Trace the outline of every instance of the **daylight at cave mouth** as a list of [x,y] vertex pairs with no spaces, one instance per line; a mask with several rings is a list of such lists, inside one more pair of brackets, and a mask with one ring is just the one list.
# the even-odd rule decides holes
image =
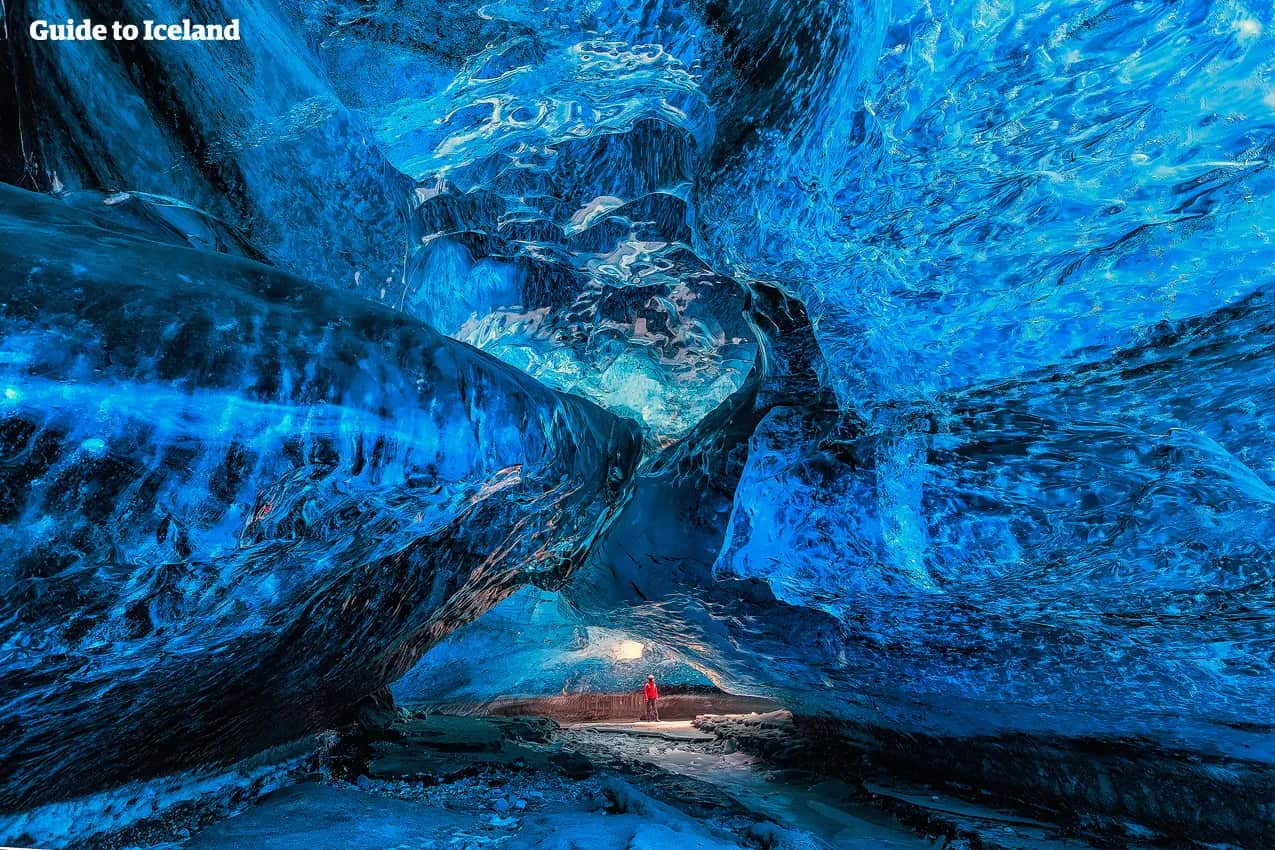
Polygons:
[[8,0],[0,56],[0,846],[48,850],[470,850],[743,850],[1275,850],[1275,417],[1275,78],[1275,6],[1255,0],[599,0],[553,3],[398,0]]

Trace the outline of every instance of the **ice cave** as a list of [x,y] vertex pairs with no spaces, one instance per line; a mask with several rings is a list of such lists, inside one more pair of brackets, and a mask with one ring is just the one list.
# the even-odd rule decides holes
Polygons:
[[1275,5],[1249,0],[8,0],[0,52],[0,846],[31,850],[1264,850],[1275,841]]

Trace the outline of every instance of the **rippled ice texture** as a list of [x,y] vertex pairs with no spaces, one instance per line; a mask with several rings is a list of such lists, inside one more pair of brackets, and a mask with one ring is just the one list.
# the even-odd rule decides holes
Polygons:
[[[600,285],[599,268],[571,246],[572,229],[638,194],[690,177],[691,248],[720,274],[772,281],[805,303],[842,416],[748,404],[760,425],[728,444],[748,460],[716,471],[721,506],[696,469],[653,468],[571,595],[585,615],[682,646],[729,684],[780,691],[787,700],[842,712],[859,697],[903,725],[953,712],[946,727],[1167,734],[1177,742],[1224,738],[1271,707],[1272,591],[1268,328],[1275,220],[1270,159],[1275,146],[1275,66],[1271,9],[1232,3],[806,4],[587,7],[583,27],[512,4],[486,8],[488,26],[525,36],[527,46],[479,51],[453,75],[441,70],[427,100],[401,92],[368,108],[389,152],[410,148],[411,166],[453,192],[503,195],[506,233],[535,221],[537,236],[514,248],[586,271],[573,293]],[[428,317],[469,315],[460,334],[542,377],[608,403],[596,374],[580,376],[580,363],[616,364],[564,327],[557,303],[531,315],[499,305],[525,302],[533,285],[474,265],[462,290],[437,282],[419,301]],[[632,158],[629,169],[590,168],[621,142],[598,134],[689,139],[690,170],[663,177],[668,158]],[[709,467],[690,429],[708,408],[686,412],[675,427],[636,410],[659,433],[682,438],[683,466]],[[778,601],[741,619],[738,596],[753,581],[766,585]],[[813,636],[790,651],[777,637],[800,627]],[[601,74],[584,73],[597,56],[627,58]],[[421,159],[421,135],[433,143],[433,160]]]
[[[310,728],[390,679],[404,660],[510,592],[552,551],[568,618],[675,653],[719,683],[774,694],[794,705],[909,729],[1146,735],[1194,748],[1259,746],[1275,700],[1271,295],[1275,258],[1275,13],[1268,4],[1224,2],[762,2],[417,3],[406,0],[200,0],[180,6],[119,0],[119,17],[243,18],[245,44],[40,47],[14,42],[22,168],[9,179],[59,196],[37,202],[9,194],[5,361],[27,423],[5,447],[9,463],[43,462],[30,435],[57,425],[57,449],[84,473],[78,490],[32,474],[37,501],[60,498],[85,538],[71,560],[41,555],[12,580],[40,604],[10,592],[7,673],[78,659],[44,646],[58,610],[102,611],[89,680],[125,660],[153,668],[173,578],[193,568],[191,542],[229,560],[212,574],[282,623],[301,615],[306,582],[272,593],[273,572],[248,552],[276,546],[287,564],[294,525],[252,520],[267,493],[291,491],[297,467],[319,476],[321,516],[334,518],[351,433],[396,432],[433,416],[443,423],[419,439],[446,463],[441,491],[399,465],[354,507],[359,522],[410,521],[399,505],[423,498],[461,535],[456,547],[430,536],[430,564],[448,592],[407,595],[354,569],[414,531],[351,540],[333,520],[307,551],[358,605],[307,625],[282,657],[212,638],[181,645],[188,659],[216,658],[232,670],[283,669],[279,693],[311,692],[314,647],[360,646],[380,675],[346,677],[314,698],[323,710],[290,728]],[[125,549],[92,534],[96,492],[128,492],[174,439],[198,458],[195,493],[214,492],[229,449],[207,406],[174,423],[159,414],[208,387],[224,407],[254,387],[256,365],[198,370],[205,334],[255,343],[271,327],[303,376],[332,374],[324,392],[357,401],[358,423],[335,422],[322,393],[244,419],[266,441],[240,491],[220,493],[212,514],[185,500],[201,532],[185,540],[157,514],[108,513]],[[117,330],[72,321],[84,304],[109,304],[134,277],[123,257],[158,281],[117,325],[158,328],[213,280],[239,287],[192,338],[189,383],[158,387],[165,337],[131,367],[148,387],[104,438],[87,433],[97,398],[118,399],[122,385],[64,359],[67,340],[92,348]],[[480,627],[426,660],[418,679],[467,649],[495,683],[546,648],[511,646]],[[211,689],[193,726],[233,730],[257,708]],[[43,683],[26,690],[31,706],[74,714],[89,691]],[[17,511],[4,532],[38,553],[41,517]],[[34,0],[18,12],[55,18],[85,11],[73,0]],[[345,450],[318,472],[293,442]],[[522,464],[537,472],[513,500],[503,488]],[[378,342],[391,326],[419,344],[388,352]],[[39,252],[42,241],[67,247],[54,274]],[[64,320],[63,339],[39,322],[39,304]],[[511,625],[535,620],[534,608],[501,610]],[[224,757],[213,735],[187,756]],[[75,298],[31,288],[49,274]],[[11,800],[41,796],[38,770]]]
[[864,432],[847,440],[792,431],[793,415],[773,413],[758,431],[734,504],[730,541],[715,564],[719,574],[763,577],[785,601],[824,608],[872,643],[849,663],[877,690],[1035,706],[1012,720],[1069,713],[1132,729],[1176,727],[1182,717],[1239,724],[1268,713],[1271,705],[1272,603],[1269,298],[1275,225],[1275,57],[1270,6],[1233,3],[981,3],[939,5],[899,3],[862,14],[862,35],[841,52],[858,79],[834,81],[815,110],[779,123],[705,188],[698,210],[704,239],[732,274],[773,278],[805,300],[843,410],[862,416]]
[[612,513],[640,445],[636,427],[576,397],[558,395],[526,376],[413,320],[348,293],[326,290],[249,260],[167,244],[48,197],[0,186],[0,292],[0,546],[4,550],[0,682],[6,695],[0,756],[5,766],[0,812],[207,761],[222,762],[342,722],[358,700],[386,686],[415,662],[422,649],[531,581],[550,586],[565,579]]
[[979,2],[882,4],[877,23],[854,48],[872,54],[856,87],[824,100],[804,120],[814,131],[771,134],[734,167],[733,179],[709,187],[699,213],[708,239],[734,268],[784,281],[811,303],[842,399],[860,408],[996,381],[1055,364],[1091,362],[1145,338],[1159,322],[1196,315],[1234,302],[1270,280],[1272,122],[1275,118],[1270,8],[1261,3]]

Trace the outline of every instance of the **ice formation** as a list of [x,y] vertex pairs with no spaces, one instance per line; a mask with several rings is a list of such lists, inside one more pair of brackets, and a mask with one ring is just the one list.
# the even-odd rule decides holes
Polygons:
[[170,245],[97,221],[58,200],[7,187],[0,189],[3,281],[3,499],[5,574],[5,808],[68,795],[205,758],[233,758],[338,721],[356,701],[397,679],[429,644],[530,581],[551,588],[565,579],[615,509],[641,445],[635,426],[575,397],[562,395],[412,319],[349,294],[324,290],[252,261]]
[[[0,640],[0,810],[75,795],[94,786],[235,756],[333,723],[439,645],[398,687],[472,699],[482,687],[554,690],[560,677],[522,673],[591,664],[575,630],[606,629],[729,688],[775,696],[794,708],[901,733],[1115,740],[1269,762],[1275,643],[1275,445],[1271,438],[1275,177],[1275,11],[1239,0],[867,2],[475,3],[396,0],[197,0],[186,3],[28,1],[9,11],[11,33],[32,19],[90,15],[243,19],[242,43],[8,44],[16,101],[7,105],[0,249],[0,511],[5,558]],[[560,593],[549,616],[528,591],[447,638],[529,582]]]

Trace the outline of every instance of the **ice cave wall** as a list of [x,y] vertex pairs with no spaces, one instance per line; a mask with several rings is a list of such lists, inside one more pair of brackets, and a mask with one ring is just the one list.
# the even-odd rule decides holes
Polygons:
[[[49,262],[26,242],[65,246],[60,284],[90,300],[47,302],[64,317],[146,269],[178,294],[242,275],[281,282],[244,308],[237,329],[300,321],[296,370],[332,368],[321,344],[329,314],[366,316],[358,333],[399,327],[441,358],[429,386],[454,399],[461,375],[490,375],[494,390],[453,421],[485,423],[474,445],[555,458],[523,503],[478,486],[495,528],[454,513],[466,554],[450,553],[454,570],[486,563],[488,534],[510,531],[565,548],[576,571],[562,591],[568,620],[674,649],[721,685],[776,695],[795,707],[907,733],[1120,737],[1269,761],[1272,637],[1270,354],[1275,108],[1275,11],[1243,2],[890,3],[470,4],[295,0],[197,5],[203,13],[255,21],[256,41],[229,48],[10,46],[27,169],[10,180],[41,190],[75,188],[56,202],[11,195],[8,287]],[[381,653],[391,646],[380,582],[354,582],[354,559],[325,555],[360,617],[334,618],[270,656],[272,674],[304,688],[333,656],[305,657],[315,633]],[[279,433],[254,491],[224,497],[240,513],[218,531],[253,552],[257,491],[283,486],[297,458]],[[463,636],[411,675],[423,680],[460,645],[474,648],[473,678],[505,687],[513,667],[546,657]],[[428,401],[390,371],[365,400],[383,429]],[[15,376],[64,363],[56,346],[18,323],[5,348]],[[191,559],[154,552],[135,564],[94,548],[88,563],[122,587]],[[480,411],[515,393],[551,442],[526,447]],[[504,549],[472,614],[510,590],[536,547]],[[195,733],[257,709],[211,688]],[[463,619],[409,594],[394,616],[436,623],[430,641]],[[71,565],[52,560],[23,587],[49,594],[80,580]],[[584,515],[551,497],[558,468],[580,476]],[[397,315],[307,288],[284,270],[385,303]],[[259,663],[257,650],[199,639],[189,653]],[[257,602],[287,618],[295,598],[270,573]],[[334,386],[358,386],[364,364],[399,363],[381,349],[353,357]],[[44,689],[40,708],[75,714],[79,691]],[[324,704],[353,703],[388,676],[341,685]],[[305,440],[323,422],[282,415],[269,426]],[[4,670],[48,663],[41,650],[7,647]],[[40,416],[81,416],[82,403],[48,394]],[[216,428],[194,420],[173,425],[196,449]],[[100,645],[101,664],[129,657],[127,632]],[[181,316],[190,302],[172,295],[141,314]],[[16,17],[78,11],[80,6],[20,4]],[[97,374],[77,373],[62,392],[99,387]],[[318,547],[379,547],[378,540],[322,539]],[[97,607],[116,596],[85,590],[75,604]],[[102,464],[131,452],[104,439]],[[41,627],[22,627],[11,642],[33,642]],[[25,776],[66,755],[55,746]],[[156,531],[138,518],[125,536]],[[140,465],[117,485],[146,480]],[[93,11],[131,14],[120,1]],[[36,534],[10,519],[7,534]]]
[[[643,285],[651,244],[682,244],[738,280],[765,278],[802,300],[818,349],[807,378],[787,381],[787,400],[748,400],[741,368],[717,408],[697,407],[639,474],[635,496],[565,594],[586,622],[619,623],[643,638],[680,646],[730,686],[778,693],[795,705],[893,722],[964,732],[1033,728],[1072,734],[1127,734],[1253,753],[1247,724],[1268,705],[1270,558],[1264,530],[1269,517],[1263,287],[1270,282],[1271,13],[1232,3],[1127,5],[1093,2],[1033,7],[913,4],[592,8],[584,26],[529,31],[535,12],[506,9],[507,36],[423,100],[396,90],[392,111],[412,132],[386,136],[387,147],[428,139],[438,159],[412,164],[469,196],[516,195],[517,213],[479,201],[442,223],[431,211],[445,197],[431,189],[417,212],[429,257],[465,229],[470,254],[502,257],[515,250],[491,234],[541,226],[529,249],[585,276],[553,278],[557,291]],[[488,303],[461,302],[482,285],[452,290],[440,273],[422,277],[424,315],[437,322],[452,305],[478,327],[502,315],[498,331],[469,339],[526,368],[562,309],[550,303],[527,321],[528,285],[505,287]],[[627,278],[560,249],[579,209],[618,225]],[[634,197],[677,182],[689,202],[685,218],[633,217]],[[549,346],[599,352],[593,327],[549,338]],[[610,167],[615,134],[644,141],[627,169]],[[595,57],[601,40],[612,63],[605,78],[558,57]],[[764,352],[766,316],[753,314],[745,339]],[[585,389],[559,361],[542,378]],[[653,88],[680,109],[645,114]],[[771,355],[757,361],[773,385],[785,358]],[[819,386],[836,392],[840,413],[818,398]],[[590,110],[554,111],[569,96]],[[691,390],[665,379],[662,392]]]
[[367,127],[341,101],[290,18],[275,3],[244,0],[180,2],[117,0],[31,0],[6,7],[7,31],[24,36],[30,21],[91,18],[98,21],[182,20],[223,21],[240,18],[252,34],[238,42],[36,42],[24,37],[9,38],[16,98],[11,121],[20,128],[25,162],[20,185],[55,192],[82,189],[151,194],[194,207],[243,232],[256,252],[285,269],[326,285],[357,290],[384,301],[401,279],[409,180],[386,162]]
[[357,702],[395,680],[434,642],[528,582],[553,587],[570,574],[619,502],[641,444],[635,426],[575,397],[557,394],[504,364],[359,297],[320,288],[249,260],[164,243],[87,219],[79,208],[8,186],[0,189],[2,378],[4,599],[3,809],[84,793],[103,785],[206,761],[226,761],[341,721]]

